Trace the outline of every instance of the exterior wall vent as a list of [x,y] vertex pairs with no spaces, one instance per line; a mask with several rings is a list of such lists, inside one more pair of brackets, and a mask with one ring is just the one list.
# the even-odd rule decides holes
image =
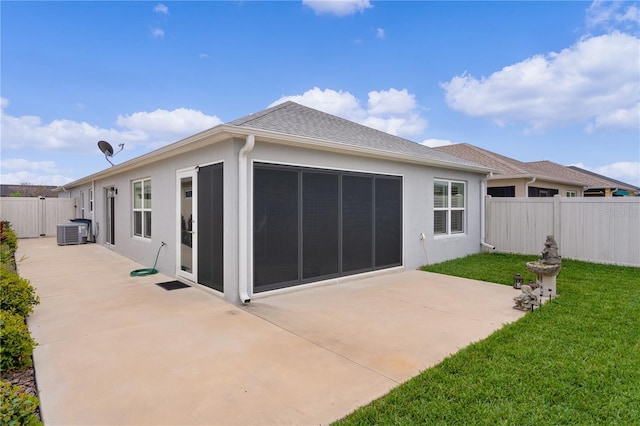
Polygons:
[[57,225],[57,245],[65,245],[82,244],[87,243],[88,233],[88,228],[87,224],[83,223],[65,223]]

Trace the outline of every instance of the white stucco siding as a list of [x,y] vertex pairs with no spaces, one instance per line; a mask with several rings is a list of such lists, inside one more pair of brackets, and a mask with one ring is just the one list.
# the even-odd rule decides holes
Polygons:
[[[361,157],[326,151],[311,150],[297,147],[267,143],[258,141],[249,158],[253,162],[268,162],[279,164],[314,167],[319,168],[401,176],[403,180],[403,264],[405,268],[417,268],[427,263],[434,263],[463,256],[480,251],[480,182],[484,175],[438,168],[415,164],[401,163],[382,159]],[[465,181],[466,185],[466,232],[461,235],[446,237],[433,237],[433,182],[435,178],[442,178]],[[425,234],[424,247],[420,237],[421,233]]]
[[[111,246],[113,250],[135,261],[144,267],[152,267],[162,241],[167,244],[160,252],[156,268],[161,272],[173,276],[176,272],[176,217],[177,213],[176,192],[176,171],[179,170],[224,161],[224,181],[233,185],[237,178],[232,174],[237,162],[234,143],[230,140],[144,166],[95,181],[94,202],[94,225],[98,231],[97,243],[106,244],[106,224],[107,216],[106,189],[114,186],[117,190],[115,220],[115,244]],[[136,180],[151,178],[152,194],[152,238],[133,237],[132,202],[132,182]],[[238,213],[232,209],[238,204],[234,200],[234,191],[225,191],[225,197],[230,196],[232,200],[225,200],[225,222],[229,221],[230,228],[225,226],[225,253],[232,253],[235,245],[232,230],[238,226],[233,223]],[[70,197],[78,197],[81,191],[87,194],[91,184],[73,188],[69,191]],[[233,268],[225,268],[225,274],[231,274],[229,280],[235,278]],[[236,257],[228,260],[234,263]],[[228,249],[227,242],[231,245]]]
[[[402,266],[413,269],[428,263],[435,263],[480,251],[480,182],[485,175],[412,163],[403,163],[382,158],[365,157],[348,153],[267,142],[258,138],[254,148],[248,155],[248,196],[245,205],[239,197],[239,153],[246,141],[244,137],[230,138],[214,142],[199,141],[199,148],[177,154],[165,159],[142,165],[68,189],[70,197],[79,197],[81,192],[88,198],[89,189],[94,188],[94,214],[90,215],[85,200],[85,217],[93,220],[97,235],[97,243],[106,244],[107,199],[106,188],[117,188],[115,216],[115,244],[107,246],[145,267],[152,267],[162,242],[168,244],[161,249],[156,268],[163,273],[173,277],[177,274],[176,258],[178,226],[177,171],[223,162],[223,207],[224,223],[223,234],[223,267],[224,299],[232,303],[240,303],[239,292],[239,209],[247,209],[249,218],[247,243],[248,287],[252,292],[253,258],[253,221],[253,164],[268,163],[402,177],[403,186],[402,223]],[[465,219],[465,234],[433,237],[433,185],[435,179],[457,180],[466,182]],[[151,178],[152,194],[152,238],[142,238],[133,236],[132,193],[132,181]],[[208,220],[206,216],[197,218],[199,223]],[[421,234],[425,235],[424,242],[420,238]]]

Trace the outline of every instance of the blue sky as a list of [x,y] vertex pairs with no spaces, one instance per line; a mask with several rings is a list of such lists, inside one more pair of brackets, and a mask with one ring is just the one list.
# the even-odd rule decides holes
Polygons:
[[227,122],[289,99],[427,145],[465,142],[523,161],[549,160],[565,165],[575,165],[640,186],[640,9],[638,2],[520,2],[353,1],[43,2],[1,2],[1,182],[60,185],[109,167],[96,145],[100,139],[126,148],[112,159],[117,164],[220,123]]

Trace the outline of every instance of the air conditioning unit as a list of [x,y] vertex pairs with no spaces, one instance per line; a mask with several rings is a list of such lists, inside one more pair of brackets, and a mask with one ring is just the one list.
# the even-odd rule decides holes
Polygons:
[[85,223],[65,223],[57,225],[57,245],[65,245],[82,244],[87,243],[88,231],[88,225]]

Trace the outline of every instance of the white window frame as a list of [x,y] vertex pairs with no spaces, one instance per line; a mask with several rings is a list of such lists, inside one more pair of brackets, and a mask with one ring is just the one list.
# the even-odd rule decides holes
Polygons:
[[577,197],[577,191],[573,190],[567,190],[566,193],[566,197]]
[[[151,217],[152,213],[151,178],[145,178],[132,181],[132,232],[134,238],[151,239],[152,235],[151,228],[152,219]],[[139,204],[136,204],[136,185],[140,184],[141,196]],[[139,213],[141,223],[140,232],[137,232],[136,227],[136,217]],[[146,189],[148,188],[149,199],[144,198],[147,194]],[[149,225],[147,225],[147,216],[149,220]]]
[[[435,237],[457,235],[466,235],[466,187],[467,185],[465,181],[435,178],[433,190],[434,198],[434,202],[433,206],[434,212],[434,222],[433,231]],[[445,232],[436,232],[436,221],[435,217],[437,211],[442,211],[446,212],[446,228]],[[446,205],[437,207],[438,201],[436,197],[435,189],[438,184],[442,186],[446,185],[447,189],[446,200]],[[462,185],[462,205],[460,208],[459,203],[453,203],[452,189],[455,183],[457,185]],[[452,212],[457,212],[461,212],[462,226],[461,230],[452,230]],[[456,197],[460,197],[459,193]]]

